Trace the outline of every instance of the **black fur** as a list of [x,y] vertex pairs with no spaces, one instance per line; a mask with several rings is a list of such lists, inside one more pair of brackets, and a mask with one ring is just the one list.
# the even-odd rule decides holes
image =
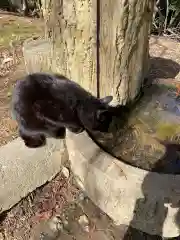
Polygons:
[[79,133],[86,129],[90,131],[96,131],[107,132],[112,119],[111,111],[109,111],[108,103],[113,99],[109,96],[103,99],[99,99],[93,96],[88,92],[84,90],[81,86],[61,75],[54,74],[34,73],[27,76],[21,80],[18,81],[13,92],[12,105],[13,116],[14,116],[18,123],[20,136],[24,141],[26,146],[31,147],[38,147],[43,146],[46,142],[46,136],[48,135],[55,138],[64,138],[65,134],[65,128],[66,128],[75,133]]

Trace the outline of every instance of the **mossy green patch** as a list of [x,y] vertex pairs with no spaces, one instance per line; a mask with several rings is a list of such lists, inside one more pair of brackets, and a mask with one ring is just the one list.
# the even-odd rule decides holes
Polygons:
[[179,132],[180,132],[180,125],[178,124],[164,124],[160,123],[162,124],[158,124],[157,129],[157,134],[158,138],[162,139],[163,140],[171,138],[173,136]]
[[7,19],[4,21],[0,21],[0,47],[9,47],[12,42],[14,43],[24,40],[30,37],[32,37],[36,35],[41,35],[43,32],[42,24],[38,24],[38,21],[27,21],[27,19],[22,18],[18,17],[20,18],[12,19]]

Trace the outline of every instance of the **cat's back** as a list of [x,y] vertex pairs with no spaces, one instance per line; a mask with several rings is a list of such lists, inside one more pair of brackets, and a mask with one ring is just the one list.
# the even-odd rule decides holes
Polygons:
[[57,79],[58,91],[61,92],[62,92],[68,96],[66,97],[70,97],[78,98],[78,100],[84,99],[90,96],[91,96],[91,94],[83,88],[77,83],[76,82],[69,79],[62,75],[56,74],[54,74],[55,78]]
[[19,79],[16,83],[14,90],[14,97],[24,99],[29,99],[27,98],[33,99],[43,97],[43,96],[45,93],[46,95],[50,88],[53,83],[53,79],[51,76],[51,75],[44,73],[32,73],[34,74],[29,74],[21,79]]
[[21,116],[22,115],[27,112],[32,112],[33,103],[38,102],[36,101],[42,100],[46,102],[50,97],[50,90],[51,86],[53,83],[53,78],[51,75],[43,73],[32,73],[34,74],[29,74],[22,78],[18,80],[17,81],[14,88],[12,95],[11,104],[12,114],[13,118],[18,119],[21,112]]
[[48,101],[59,102],[62,106],[62,104],[72,106],[76,105],[77,102],[85,102],[87,98],[88,98],[92,95],[84,89],[78,84],[62,75],[57,74],[39,73],[32,73],[34,74],[29,74],[22,79],[17,82],[14,91],[13,98],[13,102],[20,102],[26,104],[32,104],[32,102],[41,101],[47,102]]

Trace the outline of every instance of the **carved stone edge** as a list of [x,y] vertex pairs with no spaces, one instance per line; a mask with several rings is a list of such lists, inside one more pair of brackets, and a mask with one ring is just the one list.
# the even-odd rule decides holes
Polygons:
[[100,208],[114,220],[117,225],[125,224],[153,235],[159,235],[165,237],[177,237],[180,233],[178,219],[179,210],[178,205],[180,198],[180,175],[162,174],[147,171],[131,166],[120,161],[106,153],[97,146],[87,134],[86,132],[76,135],[70,132],[67,132],[66,142],[72,170],[76,176],[78,184],[85,190],[87,194],[93,201]]
[[25,147],[24,143],[19,137],[11,142],[5,145],[0,148],[0,209],[0,213],[9,209],[34,190],[49,181],[61,170],[62,166],[62,162],[66,160],[66,150],[65,146],[64,141],[60,140],[48,139],[47,141],[47,145],[43,147],[35,149],[32,149]]

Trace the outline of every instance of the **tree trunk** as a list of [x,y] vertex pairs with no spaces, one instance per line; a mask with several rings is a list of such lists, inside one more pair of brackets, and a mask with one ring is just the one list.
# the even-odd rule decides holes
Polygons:
[[113,0],[115,1],[107,0],[80,0],[58,0],[54,1],[50,0],[44,0],[45,17],[46,25],[46,36],[52,40],[54,48],[54,60],[56,67],[52,70],[65,75],[75,81],[81,84],[85,89],[89,90],[94,94],[102,97],[106,95],[113,95],[114,103],[119,103],[124,104],[129,100],[134,98],[138,93],[148,69],[149,59],[149,32],[151,25],[154,6],[154,0]]

